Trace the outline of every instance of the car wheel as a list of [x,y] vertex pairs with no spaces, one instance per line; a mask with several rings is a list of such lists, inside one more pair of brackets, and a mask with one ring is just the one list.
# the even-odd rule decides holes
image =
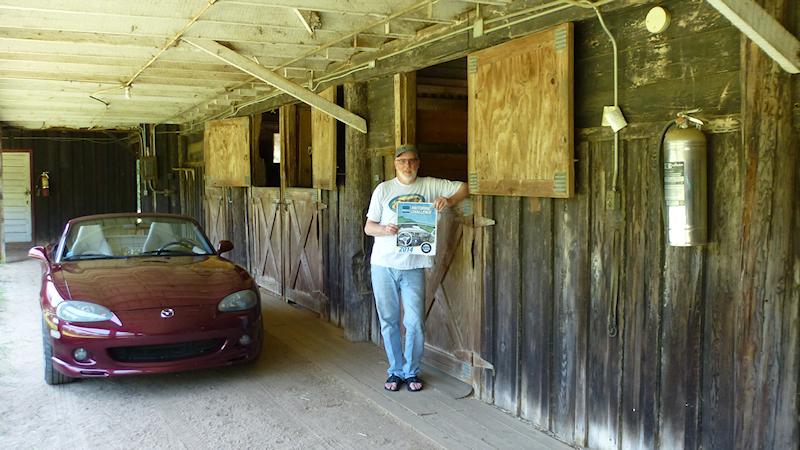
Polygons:
[[42,325],[43,349],[44,371],[44,376],[45,382],[49,385],[55,385],[69,383],[76,380],[59,372],[54,368],[52,360],[53,353],[51,339],[49,335],[49,329],[43,320]]

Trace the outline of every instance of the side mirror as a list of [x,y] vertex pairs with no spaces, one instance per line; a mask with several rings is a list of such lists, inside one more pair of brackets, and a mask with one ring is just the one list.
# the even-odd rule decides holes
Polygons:
[[42,261],[49,262],[49,258],[48,258],[46,250],[43,246],[34,246],[29,250],[28,255],[30,257],[42,260]]
[[228,240],[221,240],[219,243],[217,251],[218,254],[222,254],[229,251],[233,250],[234,246],[232,242]]

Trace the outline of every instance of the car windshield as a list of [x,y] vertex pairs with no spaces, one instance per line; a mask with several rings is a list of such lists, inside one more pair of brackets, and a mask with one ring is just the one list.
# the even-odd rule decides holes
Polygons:
[[208,255],[214,253],[206,237],[197,225],[190,220],[173,217],[148,217],[126,216],[95,219],[78,222],[72,225],[64,239],[61,260],[67,261],[95,259],[122,258],[155,255],[171,256],[182,255]]

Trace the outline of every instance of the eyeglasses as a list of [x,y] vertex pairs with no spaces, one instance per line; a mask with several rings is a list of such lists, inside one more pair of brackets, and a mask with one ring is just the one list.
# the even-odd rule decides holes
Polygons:
[[419,161],[419,159],[417,158],[397,158],[399,159],[395,159],[395,162],[400,164],[402,165],[406,165],[406,164],[410,165]]

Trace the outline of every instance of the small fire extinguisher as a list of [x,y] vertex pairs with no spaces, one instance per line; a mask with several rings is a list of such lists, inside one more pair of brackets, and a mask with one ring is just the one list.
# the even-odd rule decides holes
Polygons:
[[40,186],[41,194],[44,198],[49,196],[49,172],[47,171],[43,171],[40,176]]

